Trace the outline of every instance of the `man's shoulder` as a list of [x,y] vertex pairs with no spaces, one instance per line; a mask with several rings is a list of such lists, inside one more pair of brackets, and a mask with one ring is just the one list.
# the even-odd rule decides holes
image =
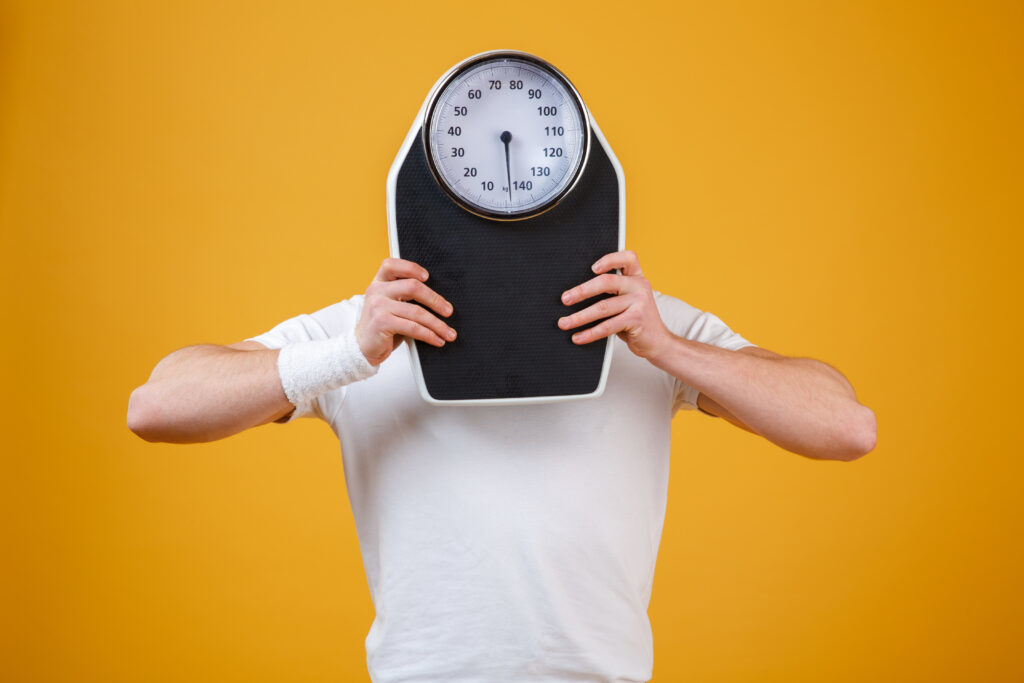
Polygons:
[[364,301],[364,294],[357,294],[344,299],[334,302],[307,315],[314,320],[328,332],[331,337],[345,332],[354,327],[358,321]]
[[336,337],[354,328],[359,318],[364,296],[360,294],[330,304],[310,312],[299,313],[277,323],[273,328],[262,334],[246,339],[259,342],[272,348],[277,348],[288,342]]
[[675,332],[678,328],[687,329],[703,311],[673,296],[654,290],[653,292],[654,300],[661,316],[666,325]]
[[332,303],[317,311],[316,313],[324,313],[334,315],[339,315],[357,313],[362,307],[364,300],[364,294],[360,293]]

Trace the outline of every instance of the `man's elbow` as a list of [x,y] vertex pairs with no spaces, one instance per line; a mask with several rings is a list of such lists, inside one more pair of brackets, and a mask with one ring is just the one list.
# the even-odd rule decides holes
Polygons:
[[859,404],[854,416],[850,418],[845,427],[847,438],[843,440],[847,445],[837,459],[845,461],[853,461],[871,452],[877,446],[877,421],[874,412],[868,407]]
[[159,420],[159,413],[155,410],[152,402],[148,397],[149,392],[145,384],[133,390],[129,398],[126,420],[128,429],[144,440],[150,442],[161,442],[161,426]]

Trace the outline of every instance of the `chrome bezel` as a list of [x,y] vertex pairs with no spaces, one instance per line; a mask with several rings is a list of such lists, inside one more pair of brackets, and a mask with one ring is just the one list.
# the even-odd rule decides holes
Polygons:
[[[574,85],[564,74],[547,61],[528,53],[514,50],[495,50],[478,54],[464,60],[450,69],[438,82],[428,97],[423,118],[421,139],[424,153],[431,175],[450,199],[463,209],[477,216],[498,221],[518,221],[535,217],[555,207],[577,186],[588,162],[591,143],[591,121],[589,112]],[[487,61],[500,61],[510,59],[528,62],[547,72],[553,78],[559,81],[571,95],[580,115],[584,128],[582,157],[571,180],[564,188],[543,204],[527,209],[511,213],[499,213],[469,201],[462,197],[451,188],[437,168],[433,155],[431,143],[431,119],[440,97],[451,83],[467,70]]]

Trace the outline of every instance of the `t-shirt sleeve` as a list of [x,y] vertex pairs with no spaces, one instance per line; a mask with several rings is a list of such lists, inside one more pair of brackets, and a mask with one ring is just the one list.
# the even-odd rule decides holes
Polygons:
[[[665,324],[673,334],[683,338],[704,343],[732,351],[754,344],[735,332],[718,317],[712,313],[698,309],[678,299],[656,292],[656,299]],[[699,410],[697,403],[699,391],[673,377],[673,412],[680,410]]]
[[[333,304],[312,313],[300,314],[279,323],[266,332],[246,339],[246,341],[256,341],[271,349],[278,349],[293,343],[337,337],[355,327],[362,305],[362,295]],[[345,386],[325,393],[312,400],[298,405],[288,417],[277,422],[290,422],[303,417],[315,417],[329,421],[336,411],[337,407],[343,399]]]

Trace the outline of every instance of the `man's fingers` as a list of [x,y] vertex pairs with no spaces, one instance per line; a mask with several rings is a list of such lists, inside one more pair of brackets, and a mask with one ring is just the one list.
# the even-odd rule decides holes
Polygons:
[[420,340],[435,346],[440,347],[444,345],[445,341],[433,331],[427,327],[415,321],[393,315],[387,322],[386,332],[395,335],[406,336],[415,339]]
[[629,277],[609,273],[605,273],[583,283],[564,292],[562,296],[562,303],[569,305],[590,298],[599,294],[606,293],[618,295],[633,291],[635,286]]
[[577,344],[584,344],[599,340],[627,329],[629,323],[620,316],[616,316],[600,323],[592,327],[572,335],[572,341]]
[[414,304],[396,301],[392,301],[387,304],[387,310],[397,317],[413,321],[429,329],[439,337],[453,342],[457,335],[455,330],[422,307]]
[[615,252],[605,255],[593,264],[592,269],[595,273],[604,273],[616,269],[620,269],[623,275],[630,276],[642,275],[642,271],[637,254],[631,250],[625,250],[623,251]]
[[452,313],[453,307],[450,303],[421,281],[407,278],[408,279],[396,280],[380,284],[374,292],[396,301],[418,301],[441,315],[447,317]]
[[620,314],[628,308],[632,302],[628,296],[619,295],[614,297],[603,299],[588,307],[571,315],[563,317],[558,320],[558,326],[565,330],[572,329],[591,322]]
[[429,275],[427,271],[421,266],[414,262],[403,259],[389,257],[384,260],[375,278],[375,281],[385,282],[407,278],[411,278],[422,281],[426,281]]

